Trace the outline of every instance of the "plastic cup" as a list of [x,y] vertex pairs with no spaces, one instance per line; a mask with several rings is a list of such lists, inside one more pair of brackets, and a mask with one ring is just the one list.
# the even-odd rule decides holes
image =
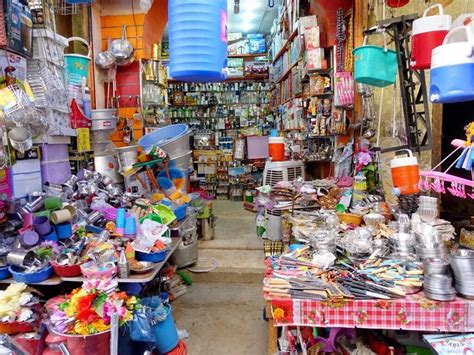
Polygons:
[[52,211],[60,210],[62,207],[62,202],[60,198],[56,197],[50,197],[46,198],[44,203],[47,210]]

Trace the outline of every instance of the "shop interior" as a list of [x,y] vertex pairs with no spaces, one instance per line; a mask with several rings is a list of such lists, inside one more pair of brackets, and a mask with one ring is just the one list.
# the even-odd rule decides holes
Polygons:
[[474,348],[474,0],[2,0],[0,26],[0,354],[25,355],[116,355],[167,354],[172,355],[469,354]]

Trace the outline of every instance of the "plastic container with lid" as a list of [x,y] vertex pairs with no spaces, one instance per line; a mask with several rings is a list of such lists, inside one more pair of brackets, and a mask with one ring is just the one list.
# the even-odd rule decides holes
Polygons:
[[472,30],[469,26],[462,26],[453,29],[448,33],[444,40],[442,45],[434,49],[432,55],[430,89],[430,101],[436,103],[450,103],[474,100],[474,42]]
[[[451,27],[452,19],[450,15],[445,15],[441,4],[435,4],[425,10],[422,17],[413,22],[412,40],[411,67],[414,69],[429,69],[431,65],[431,58],[432,50],[442,44]],[[428,16],[429,11],[436,8],[438,9],[438,15]]]
[[285,138],[283,137],[269,137],[269,155],[272,161],[284,161],[285,159]]
[[404,195],[415,194],[420,191],[418,186],[420,177],[419,170],[418,162],[416,157],[414,157],[411,151],[407,149],[403,149],[396,152],[407,152],[408,157],[396,157],[390,161],[390,165],[395,195]]

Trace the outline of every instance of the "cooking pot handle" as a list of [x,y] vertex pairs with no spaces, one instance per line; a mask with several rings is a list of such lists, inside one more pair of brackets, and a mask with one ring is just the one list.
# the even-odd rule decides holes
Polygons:
[[423,14],[423,17],[427,17],[429,11],[435,8],[438,8],[439,15],[444,15],[443,6],[440,4],[434,4],[426,9]]
[[87,47],[88,51],[87,57],[90,57],[91,55],[91,49],[89,43],[84,39],[80,37],[71,37],[67,39],[68,43],[75,41],[77,41],[81,42]]
[[464,31],[466,35],[466,41],[469,45],[469,49],[466,51],[465,56],[467,57],[471,57],[473,53],[474,47],[474,45],[471,31],[470,26],[461,26],[455,28],[448,32],[443,42],[443,45],[450,43],[451,37],[453,37],[453,35],[458,33]]

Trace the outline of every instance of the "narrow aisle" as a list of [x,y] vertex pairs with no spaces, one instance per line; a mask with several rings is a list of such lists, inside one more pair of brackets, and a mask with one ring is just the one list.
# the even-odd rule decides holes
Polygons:
[[266,353],[267,343],[267,323],[262,319],[264,303],[262,296],[262,280],[265,269],[261,242],[255,232],[255,213],[244,210],[241,203],[228,201],[213,201],[213,208],[217,221],[214,240],[200,242],[199,258],[211,258],[217,261],[219,265],[218,269],[210,273],[202,274],[191,274],[194,284],[188,289],[188,293],[180,298],[174,303],[176,324],[181,329],[186,329],[190,335],[186,342],[192,355],[218,355],[222,354],[237,355],[258,355]]

